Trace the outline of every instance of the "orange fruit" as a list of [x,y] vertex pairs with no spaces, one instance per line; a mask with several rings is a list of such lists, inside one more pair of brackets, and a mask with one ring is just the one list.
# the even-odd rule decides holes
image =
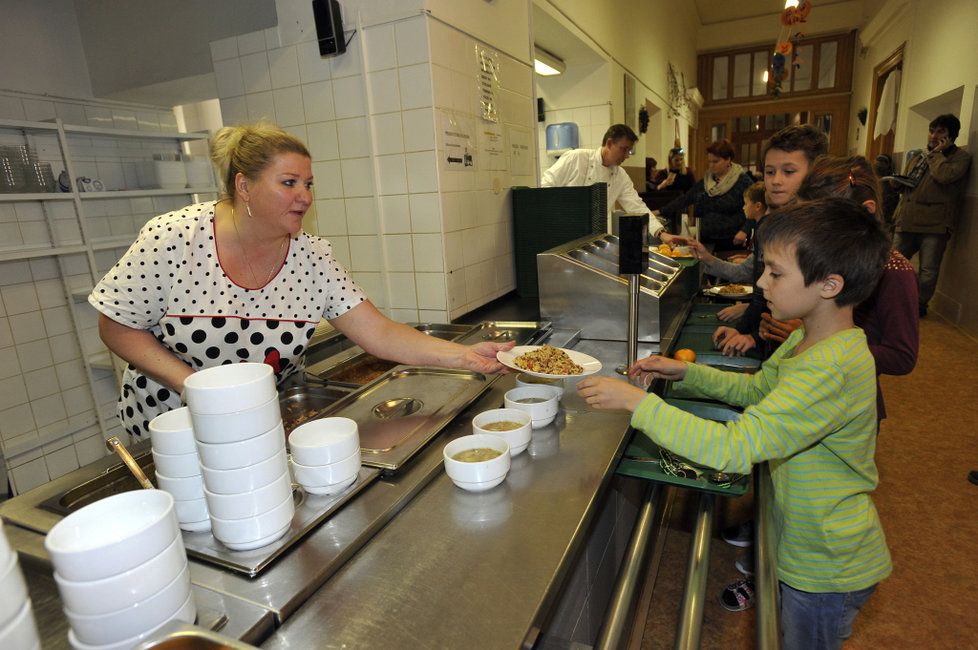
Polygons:
[[690,363],[695,362],[696,358],[696,353],[691,349],[686,348],[675,351],[673,356],[676,360],[685,361]]

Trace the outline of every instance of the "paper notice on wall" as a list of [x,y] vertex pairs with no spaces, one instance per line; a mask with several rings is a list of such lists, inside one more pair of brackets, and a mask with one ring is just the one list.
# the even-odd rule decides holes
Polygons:
[[534,164],[532,134],[529,130],[509,125],[508,129],[509,151],[509,160],[510,170],[513,175],[533,175]]
[[484,120],[495,123],[499,121],[497,99],[497,92],[499,85],[499,58],[498,53],[476,45],[478,56],[478,82],[480,98],[481,115]]
[[474,170],[475,160],[475,146],[473,135],[473,120],[440,109],[438,139],[439,154],[442,169],[451,170]]
[[480,159],[479,169],[494,171],[503,171],[508,169],[508,164],[505,147],[503,130],[500,125],[492,123],[481,123],[478,128],[478,139]]

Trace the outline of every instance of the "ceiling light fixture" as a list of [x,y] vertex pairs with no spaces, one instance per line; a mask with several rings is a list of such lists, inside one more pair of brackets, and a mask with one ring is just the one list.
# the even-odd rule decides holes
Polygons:
[[534,46],[534,69],[536,73],[545,76],[559,75],[565,71],[566,67],[565,63],[560,59],[539,47]]
[[797,9],[799,6],[799,0],[786,0],[785,3],[784,8],[787,9]]

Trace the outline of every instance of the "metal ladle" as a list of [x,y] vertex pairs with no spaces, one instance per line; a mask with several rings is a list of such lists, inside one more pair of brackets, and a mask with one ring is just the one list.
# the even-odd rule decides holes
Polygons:
[[132,473],[142,487],[146,489],[154,489],[154,486],[146,476],[142,469],[130,453],[121,442],[118,436],[113,436],[106,440],[106,447],[117,454]]

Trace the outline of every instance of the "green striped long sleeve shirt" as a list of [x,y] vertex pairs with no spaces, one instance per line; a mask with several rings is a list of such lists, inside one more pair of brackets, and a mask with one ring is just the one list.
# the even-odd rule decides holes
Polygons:
[[792,356],[804,333],[797,329],[755,375],[726,372],[691,363],[681,386],[701,395],[746,409],[736,421],[726,422],[707,421],[668,405],[653,393],[643,400],[632,416],[631,424],[660,445],[696,463],[733,473],[747,473],[756,462],[768,461],[773,483],[772,510],[774,514],[779,579],[797,589],[810,592],[845,592],[870,587],[891,572],[891,560],[877,512],[870,496],[879,481],[874,459],[877,426],[875,366],[861,329],[851,328],[827,338],[797,356]]

